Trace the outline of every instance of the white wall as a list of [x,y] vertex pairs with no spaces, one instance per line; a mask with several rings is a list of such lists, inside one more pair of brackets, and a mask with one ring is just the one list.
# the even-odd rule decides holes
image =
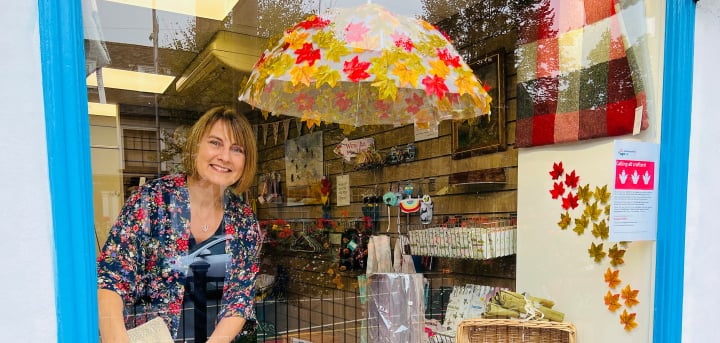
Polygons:
[[720,202],[720,178],[718,172],[720,165],[720,145],[717,140],[720,123],[717,83],[720,78],[720,68],[717,63],[720,55],[720,47],[717,43],[720,36],[720,0],[700,0],[697,4],[695,34],[692,117],[691,128],[690,158],[688,169],[688,188],[684,293],[683,306],[683,342],[710,342],[717,341],[717,329],[709,321],[720,302],[717,295],[720,284],[720,273],[716,264],[720,261],[720,219],[717,206]]
[[[650,128],[635,136],[612,137],[582,142],[520,149],[518,159],[518,224],[517,290],[556,301],[555,309],[566,314],[565,320],[574,324],[577,329],[577,341],[585,343],[627,343],[652,342],[654,309],[655,241],[630,242],[625,248],[624,264],[613,268],[606,257],[599,264],[590,258],[588,251],[592,243],[603,243],[605,251],[616,243],[595,238],[591,233],[592,223],[582,236],[573,231],[575,221],[586,207],[582,205],[569,212],[573,221],[566,230],[561,230],[558,224],[564,211],[560,199],[552,199],[549,190],[553,189],[553,182],[565,180],[552,180],[549,173],[555,163],[562,162],[565,172],[575,171],[581,186],[589,185],[591,191],[606,186],[608,192],[613,192],[615,167],[614,140],[634,140],[659,143],[661,118],[662,42],[664,30],[664,0],[646,0],[647,22],[650,70],[652,75],[655,112],[650,119]],[[633,290],[639,290],[637,297],[639,304],[631,307],[623,306],[614,313],[605,306],[604,297],[610,291],[615,294],[628,285]],[[636,314],[637,328],[627,332],[618,319],[623,310]],[[611,290],[605,282],[604,275],[608,268],[618,269],[621,285]]]
[[37,1],[20,1],[0,11],[0,45],[4,50],[0,57],[0,157],[2,167],[0,171],[0,258],[2,262],[2,281],[0,285],[0,322],[2,342],[57,342],[57,331],[55,307],[55,295],[51,216],[40,60]]

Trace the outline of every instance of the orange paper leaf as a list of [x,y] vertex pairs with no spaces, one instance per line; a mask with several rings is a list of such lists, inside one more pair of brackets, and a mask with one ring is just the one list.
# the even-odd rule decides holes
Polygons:
[[640,303],[639,302],[637,298],[639,291],[640,290],[635,290],[631,289],[630,285],[627,285],[626,287],[622,289],[621,294],[622,299],[624,299],[624,304],[629,308],[630,308]]
[[620,294],[612,294],[609,290],[604,298],[604,300],[605,304],[611,312],[614,312],[622,306],[619,302],[619,300]]
[[613,289],[618,286],[621,282],[621,280],[619,277],[619,270],[611,270],[611,268],[608,268],[604,275],[605,282],[608,283],[609,288]]
[[636,313],[628,313],[625,309],[622,314],[620,316],[620,322],[623,326],[624,324],[624,328],[627,332],[632,330],[638,326],[637,322],[635,321],[636,315]]

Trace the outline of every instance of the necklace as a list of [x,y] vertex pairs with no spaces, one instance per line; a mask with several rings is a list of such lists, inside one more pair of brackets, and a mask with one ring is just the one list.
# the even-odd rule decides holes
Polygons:
[[201,230],[204,232],[207,232],[209,228],[207,224],[205,224],[201,226]]

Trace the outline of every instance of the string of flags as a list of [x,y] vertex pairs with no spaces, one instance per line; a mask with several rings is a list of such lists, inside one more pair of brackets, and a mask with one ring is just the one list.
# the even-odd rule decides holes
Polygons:
[[[263,145],[268,145],[268,138],[270,138],[273,144],[278,144],[278,142],[283,142],[288,139],[290,131],[290,127],[294,125],[297,132],[297,136],[303,135],[303,124],[300,118],[293,118],[289,119],[254,125],[252,127],[254,134]],[[306,133],[313,133],[315,126],[308,128]]]

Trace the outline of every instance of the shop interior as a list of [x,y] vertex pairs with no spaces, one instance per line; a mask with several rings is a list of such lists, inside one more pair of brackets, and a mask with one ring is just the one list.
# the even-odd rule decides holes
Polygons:
[[[411,267],[400,274],[420,274],[421,294],[415,294],[421,301],[422,330],[433,324],[432,342],[454,342],[461,320],[481,317],[489,307],[489,300],[500,294],[516,294],[518,191],[518,149],[516,135],[522,96],[519,92],[518,48],[529,39],[522,33],[548,9],[547,1],[372,1],[399,16],[422,19],[446,34],[461,58],[473,71],[491,97],[490,114],[467,120],[444,120],[427,125],[372,123],[356,126],[272,113],[238,100],[260,57],[290,28],[312,15],[362,5],[366,1],[269,1],[265,0],[207,1],[208,9],[199,4],[173,9],[173,1],[99,0],[84,10],[96,235],[98,250],[126,197],[145,180],[180,171],[179,156],[184,130],[208,108],[225,104],[246,115],[254,127],[260,156],[255,186],[243,196],[251,203],[266,235],[256,308],[258,320],[242,339],[260,342],[363,342],[385,334],[370,317],[379,310],[364,298],[377,280],[365,278],[368,266],[368,243],[377,238],[387,239],[390,247],[399,246]],[[551,303],[542,316],[562,322],[562,308],[553,312]],[[574,334],[574,329],[549,327]]]

